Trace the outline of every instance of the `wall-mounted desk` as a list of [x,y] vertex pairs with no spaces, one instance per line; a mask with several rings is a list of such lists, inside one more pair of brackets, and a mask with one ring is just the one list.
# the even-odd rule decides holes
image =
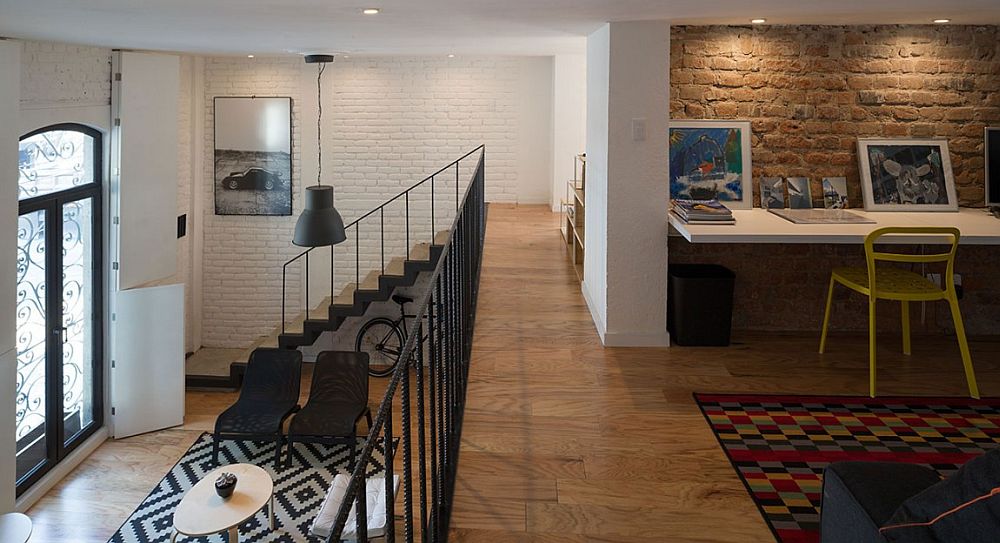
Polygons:
[[[752,210],[734,210],[733,214],[736,220],[736,225],[689,225],[668,213],[670,225],[689,242],[696,243],[861,244],[869,233],[878,228],[889,226],[955,226],[961,230],[961,245],[1000,245],[1000,220],[994,217],[984,209],[963,208],[958,212],[866,212],[862,210],[850,210],[877,222],[866,224],[796,224],[788,221],[763,209],[756,208]],[[942,236],[886,236],[883,241],[889,243],[920,244],[932,244],[946,241]]]

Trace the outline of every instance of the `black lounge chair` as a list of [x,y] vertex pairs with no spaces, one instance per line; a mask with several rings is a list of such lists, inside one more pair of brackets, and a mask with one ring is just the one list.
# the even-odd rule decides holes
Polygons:
[[366,419],[370,431],[373,420],[368,405],[369,355],[362,352],[324,351],[317,357],[307,404],[292,418],[288,432],[288,465],[292,465],[292,456],[295,442],[331,444],[346,443],[349,447],[350,470],[354,467],[355,458],[356,426],[363,415]]
[[239,399],[216,419],[213,443],[213,461],[217,465],[220,440],[255,441],[274,441],[276,445],[275,468],[279,468],[283,439],[283,423],[291,414],[299,409],[298,401],[301,381],[302,357],[300,351],[268,348],[258,348],[252,353],[247,366]]

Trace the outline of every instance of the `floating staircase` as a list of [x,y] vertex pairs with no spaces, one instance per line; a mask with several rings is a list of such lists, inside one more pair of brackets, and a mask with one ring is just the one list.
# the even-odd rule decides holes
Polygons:
[[[429,205],[429,228],[424,231],[423,242],[412,244],[407,255],[394,257],[384,254],[391,260],[366,273],[356,260],[354,274],[356,278],[365,273],[363,280],[347,284],[335,295],[326,297],[319,305],[299,312],[296,316],[287,321],[283,302],[280,324],[269,334],[259,338],[245,350],[239,360],[230,363],[228,376],[204,375],[187,375],[188,386],[205,387],[240,387],[249,355],[256,349],[262,347],[293,349],[314,344],[323,333],[337,331],[348,318],[363,316],[373,303],[389,300],[396,288],[414,285],[421,272],[434,270],[445,246],[449,242],[450,230],[436,230],[435,225],[451,224],[450,211],[458,212],[458,196],[467,192],[459,186],[461,162],[468,158],[478,161],[481,170],[483,146],[479,146],[345,226],[349,233],[354,228],[354,235],[348,234],[348,238],[355,241],[355,252],[360,251],[358,230],[361,222],[367,219],[366,228],[378,228],[383,252],[385,247],[387,206],[393,204],[405,206],[405,240],[411,240],[411,192],[422,186],[429,188],[429,200],[416,200],[413,205]],[[289,265],[302,259],[304,263],[304,276],[309,277],[309,248],[283,265],[282,300],[286,299],[286,275]],[[444,199],[444,194],[456,196],[454,204]],[[388,234],[404,237],[401,228]],[[309,299],[309,285],[306,281],[304,299]],[[418,216],[417,221],[426,220],[427,216]],[[443,193],[436,199],[437,192]]]
[[310,311],[307,317],[301,313],[291,326],[286,326],[283,333],[279,329],[252,348],[267,346],[291,349],[313,344],[323,332],[336,331],[348,317],[363,316],[371,304],[388,300],[397,287],[413,286],[420,272],[433,270],[449,235],[449,231],[440,231],[435,235],[434,244],[422,243],[413,246],[407,258],[397,257],[387,264],[384,274],[379,269],[369,272],[359,287],[356,283],[350,283],[331,301],[329,296],[317,307]]

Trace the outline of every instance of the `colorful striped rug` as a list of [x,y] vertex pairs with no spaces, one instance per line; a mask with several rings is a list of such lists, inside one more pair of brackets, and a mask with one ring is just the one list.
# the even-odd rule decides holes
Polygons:
[[947,476],[968,460],[1000,445],[1000,399],[976,400],[959,398],[810,396],[696,393],[694,397],[725,452],[778,541],[782,543],[818,543],[823,468],[832,462],[849,460],[902,462],[926,465]]

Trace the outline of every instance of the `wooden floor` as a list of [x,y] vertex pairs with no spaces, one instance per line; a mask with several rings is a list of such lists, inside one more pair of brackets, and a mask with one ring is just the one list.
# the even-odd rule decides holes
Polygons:
[[[727,392],[865,394],[867,390],[866,338],[832,335],[828,355],[816,355],[817,337],[741,334],[730,348],[602,349],[558,232],[558,218],[543,207],[491,207],[452,526],[454,542],[668,542],[773,541],[770,534],[692,400],[692,392]],[[232,392],[189,392],[187,396],[187,418],[183,427],[123,440],[107,442],[29,512],[37,525],[32,542],[105,542],[202,431],[210,430],[216,415],[236,398]],[[880,393],[962,395],[966,392],[957,348],[952,338],[923,338],[915,332],[913,357],[899,355],[897,337],[885,337],[880,348]],[[1000,393],[1000,342],[978,341],[971,345],[983,396]],[[380,380],[374,380],[372,402],[376,405]]]

